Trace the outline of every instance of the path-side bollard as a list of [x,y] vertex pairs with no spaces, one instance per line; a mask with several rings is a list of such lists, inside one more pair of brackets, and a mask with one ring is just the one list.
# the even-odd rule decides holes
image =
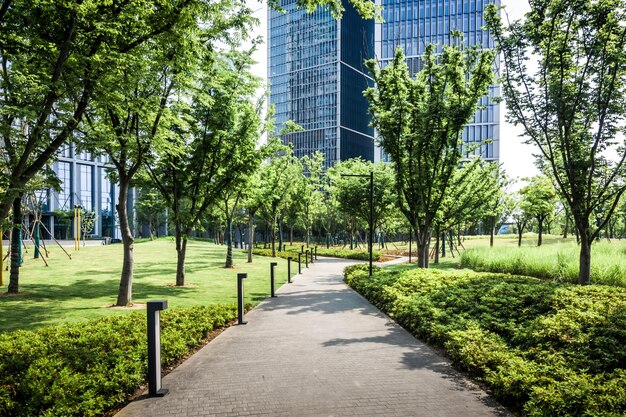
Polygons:
[[275,292],[275,268],[277,264],[277,262],[271,262],[270,265],[270,271],[271,291],[271,297],[275,298],[276,297]]
[[243,280],[247,278],[247,273],[237,273],[237,280],[238,302],[238,325],[244,325],[248,323],[244,319],[244,285]]
[[305,252],[305,267],[308,268],[309,251],[308,248]]
[[310,263],[312,264],[314,263],[314,259],[313,248],[311,248],[309,249],[310,255]]
[[288,283],[291,283],[291,265],[292,257],[289,257],[287,258],[288,262]]
[[301,245],[301,253],[304,253],[304,245]]
[[148,348],[148,377],[149,397],[161,397],[167,394],[168,390],[161,387],[161,367],[160,344],[160,311],[167,309],[168,305],[167,300],[159,300],[157,301],[149,301],[147,304],[147,326]]
[[301,255],[303,254],[299,253],[298,254],[298,274],[301,274],[302,273],[301,268]]
[[315,260],[318,260],[317,249],[319,247],[315,246]]

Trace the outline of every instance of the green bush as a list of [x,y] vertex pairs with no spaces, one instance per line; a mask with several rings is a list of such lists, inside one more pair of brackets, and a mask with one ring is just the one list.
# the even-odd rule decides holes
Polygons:
[[[331,257],[358,260],[369,260],[369,252],[358,250],[336,249],[331,248],[329,249],[318,247],[317,252],[318,256]],[[300,253],[300,249],[289,250],[280,252],[276,252],[277,256],[285,259],[290,256],[297,261],[298,253]],[[271,249],[257,249],[253,249],[253,254],[263,256],[272,256],[272,252]],[[379,261],[381,256],[381,252],[373,251],[372,255],[373,261]],[[304,253],[302,256],[304,262]],[[308,248],[313,251],[313,248]]]
[[[461,266],[478,271],[515,274],[547,279],[552,279],[574,283],[578,283],[579,259],[579,248],[575,243],[569,242],[555,243],[538,247],[482,247],[469,249],[463,252],[461,258]],[[599,242],[594,244],[592,248],[592,260],[591,281],[595,284],[626,286],[626,258],[624,254],[625,246],[620,243]]]
[[[118,315],[96,320],[40,329],[35,331],[17,331],[0,335],[0,415],[23,416],[97,416],[120,404],[146,380],[147,370],[146,312],[125,315]],[[236,317],[236,306],[215,305],[207,307],[197,307],[164,311],[161,315],[162,362],[166,367],[191,352],[213,330],[224,326]]]
[[389,270],[377,269],[372,279],[368,278],[366,266],[358,265],[345,269],[346,282],[412,333],[443,349],[456,365],[487,385],[498,399],[524,415],[541,416],[569,416],[626,415],[626,408],[626,289],[605,286],[580,286],[544,281],[535,278],[485,273],[460,273],[410,268]]

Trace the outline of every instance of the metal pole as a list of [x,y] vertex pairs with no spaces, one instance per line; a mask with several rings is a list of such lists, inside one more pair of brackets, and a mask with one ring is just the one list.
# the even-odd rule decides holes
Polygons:
[[277,264],[277,262],[271,262],[270,265],[270,271],[271,291],[271,297],[275,298],[276,297],[275,292],[275,268]]
[[304,245],[301,245],[301,253],[304,253]]
[[315,246],[315,260],[319,259],[318,258],[317,251],[317,246]]
[[298,253],[298,274],[299,274],[303,273],[301,271],[301,257],[302,253]]
[[310,263],[312,264],[314,263],[314,259],[313,248],[311,248],[309,249],[310,255]]
[[370,220],[369,225],[370,229],[369,238],[369,277],[372,278],[373,260],[373,242],[374,212],[373,193],[374,195],[373,176],[374,175],[373,171],[370,171]]
[[147,304],[147,326],[148,348],[148,384],[150,397],[161,397],[167,394],[168,390],[161,387],[161,373],[160,340],[160,310],[167,309],[168,305],[167,299],[166,300],[150,301]]
[[305,267],[308,268],[309,251],[308,248],[305,252]]
[[238,303],[238,325],[244,325],[248,323],[244,319],[244,285],[243,280],[247,278],[247,273],[238,273],[237,275]]
[[292,257],[289,257],[287,258],[288,262],[288,283],[291,283],[291,265]]

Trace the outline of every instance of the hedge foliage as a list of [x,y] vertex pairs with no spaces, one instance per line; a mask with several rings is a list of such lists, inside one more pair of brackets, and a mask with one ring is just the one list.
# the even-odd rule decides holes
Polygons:
[[626,289],[606,286],[578,286],[546,282],[535,278],[497,274],[444,272],[435,270],[399,269],[388,271],[377,269],[372,279],[368,279],[367,268],[360,265],[346,268],[346,282],[417,337],[443,349],[456,365],[487,385],[498,399],[524,416],[626,416]]
[[[0,416],[97,416],[124,402],[128,395],[137,390],[147,377],[147,357],[146,320],[145,311],[113,316],[96,320],[40,329],[35,331],[16,331],[0,335]],[[236,317],[236,305],[212,305],[214,306],[167,310],[161,313],[162,362],[164,366],[170,365],[192,351],[212,330],[223,327]]]
[[[367,251],[342,249],[336,249],[332,248],[328,249],[324,248],[318,246],[317,252],[318,256],[341,258],[357,260],[369,260],[369,252]],[[293,249],[295,250],[280,251],[282,252],[277,251],[277,256],[286,259],[290,256],[296,261],[298,257],[299,249]],[[258,249],[253,249],[253,254],[263,256],[272,256],[272,252],[271,249]],[[372,256],[374,261],[380,260],[381,252],[373,251]],[[302,258],[302,262],[304,262],[305,256],[303,253]],[[308,248],[310,249],[315,250],[312,248]]]

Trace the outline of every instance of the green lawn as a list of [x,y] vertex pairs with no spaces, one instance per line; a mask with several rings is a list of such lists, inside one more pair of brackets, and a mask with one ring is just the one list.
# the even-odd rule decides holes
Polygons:
[[[24,256],[25,262],[20,274],[20,289],[24,294],[0,297],[0,332],[15,329],[32,329],[43,326],[94,318],[115,314],[124,314],[128,311],[109,308],[116,300],[122,261],[122,245],[117,244],[108,246],[84,247],[78,252],[71,251],[72,261],[57,247],[52,247],[48,267],[44,266],[41,260],[32,259],[32,249]],[[246,254],[240,249],[234,250],[235,269],[223,269],[227,247],[206,242],[193,240],[188,243],[186,270],[186,288],[175,287],[176,253],[173,238],[164,238],[151,242],[135,243],[135,270],[133,288],[133,303],[144,303],[150,300],[167,299],[171,308],[186,306],[236,302],[236,274],[243,272],[249,273],[245,283],[246,301],[256,304],[269,295],[270,262],[277,262],[276,273],[276,289],[287,281],[287,261],[277,258],[255,257],[253,264],[248,264]],[[0,291],[4,293],[8,284],[8,272],[5,272],[4,286]],[[292,276],[297,272],[297,264],[292,264]]]

